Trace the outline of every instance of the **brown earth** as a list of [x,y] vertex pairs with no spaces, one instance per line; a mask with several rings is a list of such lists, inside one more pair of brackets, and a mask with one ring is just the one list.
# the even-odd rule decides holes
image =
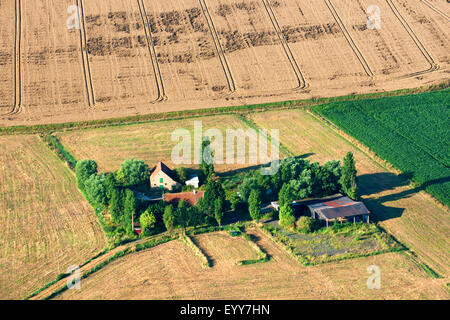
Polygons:
[[[268,262],[244,266],[234,265],[221,259],[233,254],[213,241],[216,234],[202,235],[201,245],[207,248],[212,258],[220,262],[210,268],[203,268],[198,258],[190,248],[178,241],[173,241],[117,260],[82,281],[80,290],[68,290],[56,298],[63,299],[428,299],[448,299],[448,293],[439,279],[432,279],[416,266],[406,255],[399,253],[391,253],[365,258],[360,258],[310,267],[303,267],[258,230],[251,231],[259,239],[258,243],[273,259]],[[369,290],[366,284],[368,276],[367,268],[374,264],[381,268],[382,281],[380,290]]]
[[[317,1],[313,4],[296,0],[275,1],[271,0],[190,0],[144,1],[125,0],[101,1],[74,1],[83,8],[82,30],[69,30],[66,23],[70,15],[66,9],[74,2],[50,0],[30,1],[0,1],[0,125],[4,126],[79,121],[180,110],[215,107],[372,92],[409,88],[438,83],[448,79],[450,23],[448,19],[448,5],[443,1],[395,0]],[[367,28],[367,8],[370,4],[379,6],[382,14],[382,29],[373,31]]]
[[10,137],[0,137],[0,222],[2,230],[0,234],[0,299],[21,299],[43,285],[55,279],[58,274],[66,272],[69,266],[79,264],[90,258],[102,250],[106,244],[106,240],[93,209],[82,196],[77,187],[73,173],[63,165],[53,152],[49,150],[37,136],[12,136]]

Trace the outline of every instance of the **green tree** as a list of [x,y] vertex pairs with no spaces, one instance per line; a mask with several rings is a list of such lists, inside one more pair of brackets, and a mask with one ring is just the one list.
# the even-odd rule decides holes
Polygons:
[[142,214],[141,213],[140,219],[139,219],[143,234],[146,235],[150,235],[151,231],[155,229],[156,225],[156,219],[155,214],[148,209]]
[[115,188],[112,193],[110,201],[110,211],[113,222],[118,223],[121,221],[121,216],[123,212],[124,194],[122,189],[119,189]]
[[341,177],[339,181],[340,184],[344,193],[354,200],[358,200],[359,196],[358,194],[357,177],[357,172],[353,155],[351,152],[348,152],[344,158],[343,164],[341,172]]
[[224,198],[220,197],[216,199],[214,203],[214,217],[217,222],[220,227],[224,216],[225,209],[225,205]]
[[106,188],[105,184],[106,178],[104,174],[97,175],[93,174],[84,182],[84,187],[86,196],[89,202],[95,205],[107,205],[108,201],[106,195]]
[[261,206],[262,202],[261,197],[261,192],[257,189],[255,189],[251,191],[248,202],[249,206],[249,213],[253,220],[258,221],[261,219]]
[[209,138],[205,138],[202,142],[200,153],[200,159],[199,168],[202,172],[204,176],[205,180],[209,178],[214,174],[213,153],[211,149],[210,142]]
[[296,196],[296,191],[291,183],[284,183],[279,193],[278,199],[280,207],[289,204],[289,205],[295,200]]
[[183,234],[185,233],[185,230],[188,225],[188,217],[187,202],[183,199],[179,201],[177,210],[176,211],[176,221],[178,225],[182,230]]
[[242,182],[238,187],[238,190],[243,200],[243,201],[248,202],[249,197],[252,190],[257,189],[259,189],[258,179],[254,177],[248,177],[250,178],[245,178]]
[[163,218],[164,224],[166,228],[170,233],[172,232],[175,225],[175,218],[174,209],[172,205],[171,204],[167,206],[166,206],[164,210]]
[[294,210],[290,204],[286,204],[282,206],[281,206],[279,210],[280,225],[284,226],[285,227],[291,227],[295,224],[295,219]]
[[189,171],[187,168],[183,167],[179,167],[175,169],[175,171],[178,181],[183,184],[188,180],[189,176]]
[[123,224],[126,229],[129,233],[132,233],[133,226],[132,225],[132,221],[134,221],[136,214],[137,204],[136,199],[134,195],[134,192],[130,189],[126,189],[125,191],[124,210],[124,214],[122,218]]
[[91,160],[80,160],[82,161],[78,161],[75,167],[76,176],[78,184],[79,189],[83,191],[85,186],[85,182],[90,176],[98,174],[97,173],[97,165],[95,161]]
[[229,197],[231,208],[234,211],[236,211],[241,203],[241,198],[237,195],[238,194],[234,192],[230,194]]
[[108,203],[110,202],[113,195],[113,193],[116,188],[116,183],[114,175],[115,174],[109,173],[107,175],[106,173],[105,186],[106,190],[105,191],[108,202]]
[[198,226],[204,223],[204,216],[202,212],[197,207],[193,206],[194,207],[190,207],[187,209],[188,215],[188,226],[192,226],[193,227]]
[[121,167],[116,174],[116,178],[118,182],[125,186],[133,186],[142,185],[148,183],[150,175],[150,171],[148,166],[143,161],[139,161],[132,158],[124,161],[121,165]]
[[211,179],[207,182],[204,195],[199,207],[201,208],[207,217],[211,219],[215,219],[215,209],[216,203],[215,205],[216,200],[220,198],[224,206],[225,203],[225,192],[221,184],[217,181]]

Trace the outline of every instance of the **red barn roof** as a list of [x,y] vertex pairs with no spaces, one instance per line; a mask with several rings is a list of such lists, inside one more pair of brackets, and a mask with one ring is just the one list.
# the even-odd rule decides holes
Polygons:
[[204,191],[199,191],[197,192],[191,192],[171,193],[167,193],[163,195],[163,199],[165,202],[177,205],[179,201],[184,200],[191,206],[195,206],[197,204],[198,200],[202,198],[204,194]]

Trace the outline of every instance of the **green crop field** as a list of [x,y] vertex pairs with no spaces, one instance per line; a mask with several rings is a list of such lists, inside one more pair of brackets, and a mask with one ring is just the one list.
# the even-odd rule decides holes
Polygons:
[[421,187],[445,204],[450,205],[450,150],[450,108],[449,89],[435,92],[412,95],[351,102],[342,102],[322,105],[314,108],[315,111],[367,146],[380,157],[386,160],[405,173],[411,174],[413,180]]

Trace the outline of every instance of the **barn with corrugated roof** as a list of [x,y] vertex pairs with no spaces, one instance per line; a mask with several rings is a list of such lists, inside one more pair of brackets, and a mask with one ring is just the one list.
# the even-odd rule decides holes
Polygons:
[[307,206],[313,218],[325,221],[328,228],[329,222],[333,222],[337,221],[341,222],[346,221],[355,222],[364,221],[369,223],[369,218],[370,212],[365,205],[361,202],[354,201],[350,198],[343,196],[335,198],[309,204]]

